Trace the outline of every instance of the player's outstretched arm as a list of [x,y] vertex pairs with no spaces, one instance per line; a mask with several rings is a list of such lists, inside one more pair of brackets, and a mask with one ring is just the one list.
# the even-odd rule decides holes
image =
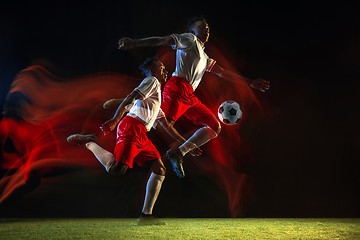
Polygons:
[[164,46],[169,45],[167,46],[173,45],[175,44],[174,39],[170,36],[167,36],[163,37],[153,37],[138,39],[132,39],[127,37],[123,38],[120,39],[118,43],[118,49],[128,50],[129,49],[139,47],[153,47]]
[[224,79],[231,81],[235,83],[244,82],[244,81],[251,87],[259,91],[264,92],[268,90],[270,86],[270,82],[265,80],[261,78],[251,79],[246,78],[240,75],[229,70],[223,68],[217,64],[215,64],[211,71],[213,73]]
[[137,99],[141,98],[140,94],[136,91],[134,91],[126,97],[121,103],[117,109],[116,113],[115,113],[114,117],[106,122],[100,127],[104,134],[105,135],[110,132],[114,130],[117,125],[125,113],[127,111],[125,107],[130,104],[131,104]]

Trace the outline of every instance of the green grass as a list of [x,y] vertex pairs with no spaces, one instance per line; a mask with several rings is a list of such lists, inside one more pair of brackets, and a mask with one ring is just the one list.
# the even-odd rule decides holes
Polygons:
[[360,219],[259,219],[248,219],[244,218],[236,219],[182,219],[161,219],[167,224],[162,226],[138,226],[135,219],[0,219],[0,239],[44,239],[48,240],[53,239],[164,239],[168,240],[175,239],[204,239],[208,240],[215,239],[360,239]]

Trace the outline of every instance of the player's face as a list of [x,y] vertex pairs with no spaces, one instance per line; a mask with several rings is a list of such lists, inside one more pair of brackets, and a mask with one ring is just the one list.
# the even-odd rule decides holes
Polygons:
[[155,77],[162,83],[165,83],[167,79],[167,75],[168,73],[165,68],[165,67],[161,61],[157,61],[153,66],[152,68],[152,72]]
[[191,32],[196,36],[204,43],[206,43],[208,41],[209,35],[209,26],[205,21],[199,20],[193,24],[193,28]]

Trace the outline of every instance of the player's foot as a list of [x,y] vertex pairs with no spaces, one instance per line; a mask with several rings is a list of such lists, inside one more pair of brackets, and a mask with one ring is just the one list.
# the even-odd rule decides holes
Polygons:
[[89,142],[97,140],[96,139],[96,135],[92,134],[82,135],[84,134],[73,134],[67,138],[67,142],[71,143],[75,143],[80,145],[84,145]]
[[160,220],[152,215],[148,215],[148,214],[141,213],[141,214],[138,219],[137,221],[138,225],[165,225],[165,222],[160,221]]
[[103,104],[103,108],[107,110],[113,110],[117,109],[120,104],[121,104],[122,100],[123,99],[111,99],[107,101]]
[[167,150],[166,157],[171,163],[173,170],[177,175],[178,177],[183,178],[185,177],[185,173],[184,172],[182,162],[183,164],[183,157],[178,147],[174,149]]

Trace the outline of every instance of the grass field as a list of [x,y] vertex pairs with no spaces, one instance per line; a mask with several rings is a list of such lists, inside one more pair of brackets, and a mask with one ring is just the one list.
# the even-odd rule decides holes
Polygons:
[[135,219],[0,219],[0,239],[44,239],[48,240],[53,239],[164,239],[168,240],[175,239],[204,239],[208,240],[215,239],[360,239],[360,219],[259,219],[248,219],[244,218],[240,219],[182,219],[161,219],[167,224],[162,226],[138,226]]

